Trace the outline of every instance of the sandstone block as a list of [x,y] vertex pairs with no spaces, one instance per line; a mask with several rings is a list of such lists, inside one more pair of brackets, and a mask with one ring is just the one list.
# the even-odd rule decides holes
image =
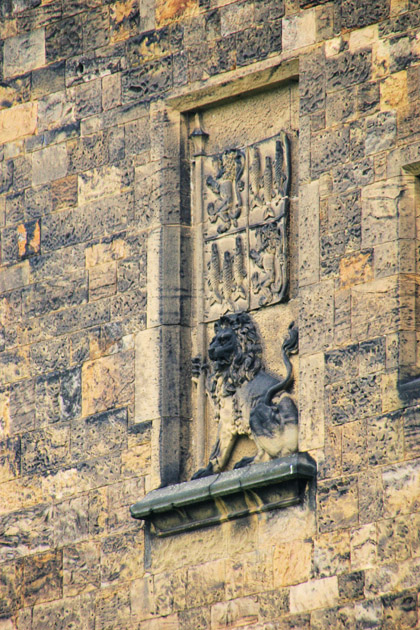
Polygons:
[[45,64],[45,33],[44,29],[39,29],[13,37],[7,38],[4,43],[3,64],[5,77],[9,77],[24,73],[39,67]]
[[319,384],[324,382],[324,353],[304,356],[300,359],[299,368],[299,449],[305,451],[324,446],[324,398]]
[[61,424],[57,423],[54,425],[50,425],[41,430],[37,430],[29,432],[22,436],[22,446],[24,450],[24,454],[22,462],[22,470],[23,474],[35,474],[53,468],[64,465],[69,462],[70,454],[70,429],[67,423]]
[[79,200],[81,204],[93,202],[100,198],[112,196],[121,191],[125,183],[125,177],[126,175],[125,170],[117,166],[109,166],[84,172],[79,174],[78,190]]
[[273,580],[274,586],[279,587],[287,586],[307,581],[310,577],[312,564],[312,552],[313,546],[311,542],[297,541],[290,543],[285,543],[278,545],[274,548],[273,563]]
[[290,613],[299,613],[312,610],[319,608],[328,608],[337,604],[339,595],[337,577],[330,577],[311,581],[291,587],[290,592]]
[[381,471],[370,468],[359,474],[358,484],[359,496],[359,524],[372,522],[382,518],[383,512],[383,487]]
[[247,597],[214,604],[211,609],[211,627],[215,630],[227,630],[230,628],[235,628],[252,624],[258,621],[258,616],[259,608],[257,598]]
[[108,357],[104,357],[84,364],[82,370],[82,415],[88,416],[111,408],[116,405],[122,405],[129,402],[132,394],[134,379],[134,356],[132,352],[114,354]]
[[203,606],[217,601],[223,599],[225,586],[225,562],[222,560],[216,560],[188,569],[188,573],[186,593],[186,600],[188,608]]
[[63,595],[73,597],[85,592],[96,590],[100,585],[100,548],[99,543],[89,541],[76,544],[63,548]]
[[351,563],[352,569],[365,569],[376,565],[377,557],[377,537],[376,524],[372,523],[351,531]]
[[257,593],[262,590],[271,589],[273,584],[273,574],[272,563],[270,557],[262,551],[245,553],[238,558],[230,560],[226,563],[226,595],[228,599],[232,599]]
[[115,294],[117,289],[117,270],[115,262],[102,265],[97,265],[90,270],[89,275],[89,300],[91,301]]
[[305,237],[299,240],[300,245],[299,250],[299,284],[302,286],[319,281],[319,189],[318,182],[313,182],[309,184],[302,184],[300,191],[299,233]]
[[329,280],[317,284],[301,288],[301,295],[300,326],[299,332],[300,334],[300,350],[301,354],[311,354],[325,349],[332,343],[333,337],[334,306],[333,301],[333,282]]
[[368,250],[362,252],[344,257],[340,261],[340,285],[342,289],[347,289],[354,285],[372,280],[374,276],[373,263],[373,250]]
[[406,514],[414,511],[418,511],[420,503],[420,460],[414,460],[411,462],[397,464],[383,470],[384,498],[384,516],[389,517],[393,517],[399,514]]
[[154,576],[154,608],[156,615],[163,616],[169,615],[173,612],[186,609],[186,603],[187,569],[180,569],[169,573],[163,573]]
[[48,627],[54,628],[54,630],[65,630],[71,627],[72,624],[77,624],[78,629],[83,630],[92,630],[95,621],[94,600],[88,596],[71,597],[39,605],[34,607],[33,612],[32,630],[42,630]]
[[311,9],[297,14],[293,16],[287,17],[283,20],[283,29],[282,46],[283,50],[293,50],[313,45],[316,40],[316,16],[315,9]]
[[[22,137],[34,134],[36,129],[37,119],[37,103],[25,103],[0,111],[0,145],[5,143],[10,142]],[[2,187],[0,178],[0,192]]]
[[130,619],[130,611],[129,586],[125,585],[118,587],[109,587],[100,589],[96,596],[96,609],[95,630],[106,630],[113,627],[124,626],[129,627]]
[[118,580],[125,581],[142,577],[144,572],[144,568],[143,564],[140,560],[144,551],[143,531],[129,532],[104,538],[101,543],[101,585],[107,586]]
[[110,22],[110,27],[111,43],[115,43],[123,41],[137,34],[139,28],[140,16],[138,5],[132,0],[123,0],[123,1],[110,6],[110,14],[109,18]]

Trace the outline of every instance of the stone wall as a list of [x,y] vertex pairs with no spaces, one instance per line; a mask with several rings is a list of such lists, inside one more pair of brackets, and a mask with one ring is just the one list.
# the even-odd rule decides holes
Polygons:
[[[418,176],[420,170],[420,6],[418,0],[168,0],[2,0],[0,14],[0,630],[161,630],[415,628],[418,623],[418,590],[420,582],[420,425],[416,377],[420,369],[418,347]],[[307,490],[304,504],[173,537],[157,539],[129,516],[128,506],[165,478],[165,460],[182,470],[190,452],[188,404],[180,402],[184,382],[166,366],[168,357],[181,357],[171,340],[189,336],[189,274],[183,264],[189,229],[189,196],[183,185],[181,164],[188,164],[183,113],[270,85],[277,73],[292,62],[298,64],[299,110],[294,113],[299,136],[297,203],[293,206],[293,296],[300,328],[299,373],[300,450],[309,452],[318,462],[318,482]],[[280,343],[270,320],[268,344]],[[188,340],[179,342],[188,356]]]

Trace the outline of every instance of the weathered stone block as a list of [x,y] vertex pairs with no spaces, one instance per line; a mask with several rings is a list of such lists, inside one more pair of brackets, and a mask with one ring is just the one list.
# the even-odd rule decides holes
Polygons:
[[145,64],[138,69],[123,73],[122,78],[122,102],[127,103],[134,101],[148,101],[156,97],[165,93],[172,85],[172,58],[169,56],[157,61],[150,62]]
[[141,530],[140,532],[130,532],[104,538],[101,543],[101,584],[104,586],[109,585],[113,582],[119,580],[129,580],[142,577],[144,573],[144,568],[143,563],[138,560],[143,552],[144,544],[143,540],[144,534]]
[[186,601],[189,608],[201,606],[219,601],[223,598],[225,583],[225,564],[223,560],[216,560],[216,561],[205,563],[193,568],[188,569],[188,574],[186,592]]
[[365,4],[360,0],[343,0],[341,12],[342,12],[342,26],[347,29],[364,27],[389,17],[390,9],[390,0],[374,0],[369,4],[368,11]]
[[4,43],[3,62],[4,76],[9,77],[25,73],[41,66],[45,64],[45,33],[44,29],[38,29],[28,33],[7,38]]
[[127,413],[125,409],[121,409],[117,411],[111,411],[91,416],[82,420],[78,420],[73,423],[71,428],[72,438],[72,458],[78,460],[105,455],[113,452],[117,452],[121,450],[126,441],[127,431]]
[[225,602],[217,603],[211,607],[211,627],[217,630],[226,630],[230,627],[239,627],[247,625],[254,624],[258,619],[259,606],[256,598],[249,597],[232,600]]
[[339,164],[347,161],[349,157],[349,127],[343,127],[336,130],[328,131],[324,131],[313,136],[311,151],[311,170],[313,178],[315,178]]
[[314,558],[313,560],[315,577],[327,577],[335,574],[339,574],[350,570],[350,535],[348,530],[343,531],[341,530],[322,534],[318,536],[314,542]]
[[68,596],[73,597],[85,592],[96,590],[100,585],[100,545],[96,542],[84,542],[63,548],[63,588],[64,596]]
[[352,569],[365,569],[376,565],[377,557],[376,553],[377,549],[377,539],[376,524],[372,523],[351,531],[351,563]]
[[56,61],[59,59],[73,56],[81,53],[83,48],[82,31],[82,23],[80,15],[60,21],[54,22],[46,28],[45,37],[45,50],[47,62]]
[[32,605],[54,599],[58,599],[61,595],[62,591],[63,571],[62,551],[53,551],[50,552],[25,558],[23,566],[23,576],[22,593],[25,606]]
[[318,500],[319,512],[318,516],[319,530],[322,532],[330,531],[336,529],[353,526],[358,523],[358,502],[357,479],[354,477],[348,477],[320,483],[318,490]]
[[22,472],[25,474],[36,474],[55,467],[64,465],[69,462],[70,456],[70,429],[67,423],[57,424],[33,431],[22,436],[22,448],[23,452],[22,465]]
[[292,586],[290,590],[290,609],[291,613],[298,613],[312,610],[318,608],[328,608],[338,604],[338,588],[337,577],[330,577],[317,580],[309,581],[303,584]]
[[324,399],[321,387],[324,381],[324,356],[322,352],[314,355],[302,356],[299,362],[299,450],[306,451],[324,446]]
[[410,462],[397,464],[383,470],[384,498],[384,517],[393,517],[399,514],[404,514],[419,510],[420,498],[419,488],[420,478],[420,463],[417,459]]

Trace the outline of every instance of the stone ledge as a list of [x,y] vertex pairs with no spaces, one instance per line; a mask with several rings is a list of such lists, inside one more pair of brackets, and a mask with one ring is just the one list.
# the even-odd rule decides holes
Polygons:
[[133,518],[144,520],[151,523],[153,532],[159,536],[164,536],[220,523],[251,514],[263,512],[299,503],[303,498],[306,482],[316,476],[316,463],[307,453],[297,453],[286,457],[273,460],[267,463],[258,464],[155,490],[149,493],[139,502],[130,507],[130,511]]

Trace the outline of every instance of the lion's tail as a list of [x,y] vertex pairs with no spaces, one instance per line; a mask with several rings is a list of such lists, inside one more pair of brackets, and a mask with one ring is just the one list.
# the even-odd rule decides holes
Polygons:
[[289,326],[289,332],[282,345],[282,355],[287,371],[285,378],[267,391],[264,398],[264,403],[271,406],[272,400],[277,393],[288,388],[293,381],[293,369],[289,358],[290,354],[295,353],[298,348],[298,330],[294,325],[293,321]]

